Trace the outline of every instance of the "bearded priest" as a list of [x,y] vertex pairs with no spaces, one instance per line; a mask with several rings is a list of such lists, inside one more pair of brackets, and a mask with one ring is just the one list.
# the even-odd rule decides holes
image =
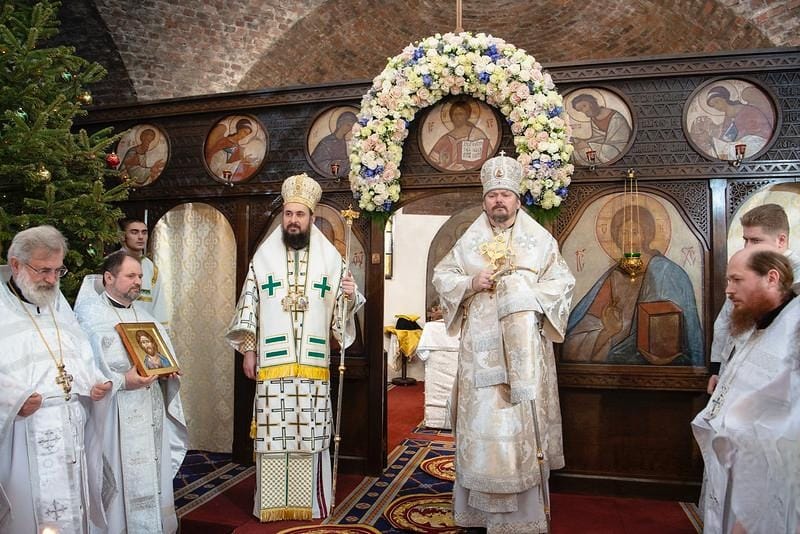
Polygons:
[[480,173],[484,196],[483,211],[435,268],[432,282],[439,295],[448,334],[460,337],[457,378],[452,393],[456,450],[453,508],[455,524],[478,532],[526,534],[549,531],[549,471],[564,466],[562,431],[553,343],[563,341],[575,280],[560,253],[556,239],[520,208],[520,185],[523,173],[520,163],[502,154],[485,162]]
[[123,249],[106,256],[101,275],[90,275],[85,278],[76,302],[75,311],[80,324],[89,336],[97,363],[114,384],[110,413],[106,420],[104,448],[119,491],[109,504],[107,514],[108,528],[102,531],[114,534],[141,532],[175,533],[179,527],[174,507],[173,480],[184,459],[188,446],[188,435],[179,393],[180,379],[176,373],[166,376],[141,376],[131,361],[115,326],[120,323],[153,323],[172,354],[172,346],[166,330],[138,299],[141,290],[143,271],[139,258]]
[[113,480],[103,479],[102,458],[103,421],[108,403],[99,403],[113,387],[95,363],[90,345],[59,288],[59,280],[68,272],[63,262],[67,249],[66,238],[53,226],[38,226],[19,232],[13,239],[8,251],[9,265],[0,267],[0,440],[0,532],[36,532],[83,533],[88,531],[90,520],[100,527],[104,524],[103,499],[113,492]]
[[[282,186],[283,206],[281,224],[256,251],[250,265],[233,320],[226,337],[232,346],[244,355],[243,370],[247,377],[257,382],[252,431],[256,456],[256,488],[254,515],[262,521],[295,520],[327,517],[332,500],[332,481],[329,449],[332,435],[329,367],[330,331],[345,348],[355,340],[354,313],[365,303],[345,262],[337,250],[314,225],[314,210],[321,197],[321,186],[306,173],[286,178]],[[345,326],[339,323],[341,303],[345,306]]]

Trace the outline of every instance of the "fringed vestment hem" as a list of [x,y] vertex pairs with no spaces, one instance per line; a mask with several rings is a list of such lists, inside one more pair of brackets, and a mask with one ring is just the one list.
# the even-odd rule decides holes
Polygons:
[[288,507],[286,508],[279,508],[263,509],[260,511],[259,520],[262,522],[268,522],[288,520],[312,520],[312,509],[303,507]]

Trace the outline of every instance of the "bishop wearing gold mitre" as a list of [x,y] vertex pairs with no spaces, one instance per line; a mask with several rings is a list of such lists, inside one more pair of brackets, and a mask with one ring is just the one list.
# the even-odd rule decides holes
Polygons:
[[[252,429],[257,469],[254,514],[262,521],[322,518],[329,514],[332,479],[329,449],[332,435],[329,369],[330,332],[347,348],[355,338],[354,314],[365,303],[340,253],[314,225],[314,211],[322,195],[320,184],[304,173],[286,179],[282,186],[283,207],[280,228],[276,228],[258,248],[251,261],[234,317],[226,336],[233,347],[244,355],[244,373],[257,382]],[[338,324],[342,305],[347,307],[345,325]]]

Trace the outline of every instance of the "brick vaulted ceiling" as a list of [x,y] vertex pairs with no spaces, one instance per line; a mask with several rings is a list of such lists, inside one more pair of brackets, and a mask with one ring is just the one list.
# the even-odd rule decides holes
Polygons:
[[[110,76],[94,89],[97,104],[155,100],[236,91],[370,79],[381,71],[388,57],[399,53],[407,44],[433,34],[454,31],[456,0],[138,0],[63,0],[61,41],[75,45],[82,56],[105,65]],[[794,0],[500,0],[493,1],[463,0],[463,25],[466,30],[489,33],[521,47],[545,65],[620,58],[800,46],[800,1]]]

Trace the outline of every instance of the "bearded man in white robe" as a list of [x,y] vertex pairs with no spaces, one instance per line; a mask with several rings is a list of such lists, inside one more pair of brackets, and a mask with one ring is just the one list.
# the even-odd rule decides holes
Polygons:
[[174,350],[165,329],[138,301],[142,283],[142,267],[137,257],[120,249],[105,258],[102,275],[90,275],[85,278],[76,303],[75,311],[80,324],[89,336],[97,363],[114,384],[110,413],[106,421],[104,449],[119,490],[109,505],[107,515],[108,527],[99,532],[114,534],[127,534],[156,532],[173,533],[179,528],[174,506],[173,481],[188,449],[188,436],[179,393],[180,380],[176,373],[165,376],[141,376],[134,366],[115,327],[121,323],[153,323],[172,354]]
[[708,404],[693,420],[692,429],[705,463],[704,482],[700,505],[705,532],[714,533],[786,532],[792,517],[796,526],[797,493],[787,492],[788,482],[800,470],[797,454],[786,456],[779,452],[788,439],[797,441],[795,424],[792,438],[791,413],[798,414],[791,406],[790,387],[792,373],[796,373],[796,334],[800,313],[800,301],[792,290],[793,276],[791,265],[785,256],[770,246],[760,245],[743,249],[732,256],[728,264],[726,294],[733,306],[729,321],[731,354]]
[[[764,204],[748,211],[740,218],[744,248],[759,245],[766,245],[771,246],[785,255],[791,264],[794,278],[793,290],[797,293],[800,289],[800,255],[788,249],[790,228],[787,214],[782,207],[776,204]],[[733,308],[732,302],[727,298],[714,323],[714,333],[710,357],[711,365],[707,393],[712,394],[717,383],[722,369],[726,363],[732,349],[732,340],[729,334],[730,318]]]
[[68,244],[61,233],[51,226],[39,226],[22,231],[15,236],[8,251],[8,266],[0,267],[0,427],[0,533],[36,533],[48,529],[61,533],[87,533],[91,522],[104,525],[103,500],[115,490],[113,478],[103,479],[102,426],[105,410],[101,401],[112,387],[94,361],[90,344],[59,289],[59,279],[67,273],[63,263]]
[[[296,520],[327,517],[332,499],[332,481],[329,449],[332,435],[329,367],[331,330],[343,346],[348,347],[355,338],[354,313],[365,303],[339,252],[314,225],[314,210],[321,197],[321,186],[306,174],[287,177],[282,186],[283,207],[281,227],[272,232],[257,250],[251,262],[234,317],[225,338],[244,356],[243,369],[246,376],[257,381],[252,432],[256,457],[256,488],[254,515],[262,521]],[[340,323],[342,302],[346,302],[344,327]]]
[[546,532],[549,525],[549,496],[547,484],[550,470],[564,467],[561,420],[552,342],[563,342],[575,280],[561,256],[555,239],[520,208],[519,189],[523,171],[515,159],[502,156],[487,160],[481,170],[484,195],[483,212],[436,267],[433,282],[439,294],[449,335],[461,334],[458,371],[452,399],[456,448],[454,495],[454,519],[462,527],[485,528],[490,532]]

